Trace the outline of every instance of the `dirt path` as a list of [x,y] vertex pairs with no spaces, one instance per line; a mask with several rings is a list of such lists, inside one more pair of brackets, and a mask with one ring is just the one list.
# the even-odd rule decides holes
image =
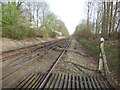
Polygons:
[[80,45],[77,41],[73,40],[72,39],[71,43],[70,47],[69,47],[67,52],[65,56],[64,54],[64,56],[57,66],[55,70],[55,72],[71,73],[72,74],[88,75],[94,76],[95,75],[96,77],[96,73],[93,71],[87,70],[80,67],[79,66],[85,67],[93,69],[97,69],[97,63],[95,63],[95,61],[93,57],[89,56],[83,48],[82,45]]

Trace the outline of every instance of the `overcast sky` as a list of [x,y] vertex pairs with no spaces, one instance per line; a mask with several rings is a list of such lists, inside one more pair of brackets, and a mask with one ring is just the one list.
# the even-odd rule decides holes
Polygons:
[[85,11],[85,5],[84,7],[85,3],[86,0],[45,0],[49,5],[51,11],[57,15],[65,24],[70,34],[72,34],[75,30],[75,28],[81,20],[86,18],[86,15],[84,9]]

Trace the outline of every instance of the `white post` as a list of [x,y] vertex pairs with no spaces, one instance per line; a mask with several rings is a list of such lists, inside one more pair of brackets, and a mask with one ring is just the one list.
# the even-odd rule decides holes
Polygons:
[[101,51],[102,48],[104,48],[104,38],[101,38],[100,41],[100,50],[99,63],[99,69],[102,73],[104,65],[102,56]]
[[[105,74],[108,81],[111,82],[111,75],[110,75],[110,71],[109,71],[108,64],[107,64],[107,60],[105,55],[105,51],[104,51],[104,41],[105,41],[104,38],[102,38],[100,39],[100,58],[99,58],[99,69],[101,72],[104,72],[105,75]],[[104,68],[104,69],[103,69]],[[104,71],[103,71],[104,70]]]
[[108,75],[109,75],[110,71],[109,73],[109,70],[106,57],[104,49],[104,39],[102,39],[103,44],[102,42],[101,44],[101,48],[100,46],[101,50],[101,51],[103,62],[105,70],[105,74]]
[[103,61],[101,56],[101,52],[100,54],[99,61],[99,69],[102,73],[103,69]]

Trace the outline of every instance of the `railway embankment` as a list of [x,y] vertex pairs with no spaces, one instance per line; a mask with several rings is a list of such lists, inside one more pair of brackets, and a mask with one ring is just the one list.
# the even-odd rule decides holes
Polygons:
[[34,45],[45,42],[53,40],[55,40],[55,38],[46,37],[42,38],[37,37],[39,38],[30,38],[22,40],[14,40],[9,38],[5,38],[3,37],[1,38],[0,39],[0,45],[1,43],[0,48],[0,52],[3,52],[16,49],[22,48]]

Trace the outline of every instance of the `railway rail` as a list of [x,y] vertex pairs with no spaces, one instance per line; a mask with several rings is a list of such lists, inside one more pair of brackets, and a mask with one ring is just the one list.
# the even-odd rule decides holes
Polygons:
[[[56,60],[52,60],[54,61],[51,65],[50,63],[50,67],[46,73],[38,72],[30,72],[29,75],[28,75],[18,83],[17,84],[14,88],[14,90],[18,89],[33,89],[37,90],[46,89],[63,89],[61,90],[68,89],[72,89],[93,90],[107,90],[114,89],[107,80],[107,79],[102,77],[101,75],[97,76],[82,75],[78,75],[66,73],[57,73],[53,72],[56,66],[63,56],[67,50],[70,44],[71,38],[67,38],[60,41],[55,42],[47,45],[41,48],[39,46],[39,50],[38,51],[36,48],[35,52],[36,52],[33,57],[29,58],[30,60],[24,64],[19,68],[18,69],[7,74],[1,77],[2,80],[11,74],[19,70],[24,67],[24,66],[29,64],[36,60],[36,58],[37,58],[44,55],[52,50],[56,49],[58,47],[65,46],[59,51],[61,51]],[[44,53],[40,54],[40,50],[44,50],[45,49]],[[94,71],[93,69],[92,71]],[[99,72],[98,74],[100,74]]]
[[114,89],[103,77],[99,77],[87,76],[83,76],[71,74],[67,73],[69,74],[63,73],[54,73],[53,71],[55,67],[61,58],[62,57],[69,46],[69,42],[64,49],[55,61],[47,73],[32,73],[29,75],[14,87],[15,90],[19,88],[20,89],[24,88],[25,89],[29,88],[30,89],[34,89],[38,90],[45,89],[63,89],[61,90],[68,89],[78,89],[87,90],[85,89],[92,90],[107,90]]
[[[59,46],[59,44],[61,44],[65,42],[65,41],[69,39],[68,37],[67,39],[63,39],[56,41],[52,43],[50,43],[46,45],[40,47],[36,47],[38,48],[33,51],[35,52],[32,52],[30,56],[30,54],[27,54],[23,57],[28,56],[29,56],[28,61],[23,63],[21,64],[23,65],[19,65],[21,66],[16,69],[11,71],[6,74],[5,74],[1,77],[0,78],[1,79],[2,79],[8,76],[21,69],[25,67],[23,66],[26,66],[36,60],[36,58],[40,57],[47,53],[55,48]],[[44,51],[41,55],[40,53],[41,50],[45,50]],[[33,53],[35,55],[31,56]]]
[[[54,41],[50,41],[42,43],[37,44],[30,46],[20,48],[16,49],[12,49],[7,51],[4,51],[0,53],[2,55],[2,59],[0,61],[4,62],[5,60],[6,62],[6,58],[8,60],[12,58],[15,58],[17,56],[28,54],[37,50],[45,47],[45,46],[49,46],[49,45],[57,42],[58,41],[60,40],[52,40]],[[65,39],[60,39],[63,40]]]
[[[66,45],[64,49],[63,51],[62,49],[62,51],[58,57],[52,65],[48,71],[48,73],[42,76],[44,78],[41,78],[42,80],[41,84],[38,86],[38,89],[42,88],[46,81],[50,76],[53,70],[61,58],[62,57],[69,46],[70,44],[70,39],[69,41]],[[20,83],[14,88],[16,88],[20,87],[21,83]],[[24,81],[23,79],[22,83]],[[24,87],[23,85],[22,87]],[[34,75],[35,75],[35,74],[34,73]],[[30,79],[29,78],[29,80],[30,80]]]

